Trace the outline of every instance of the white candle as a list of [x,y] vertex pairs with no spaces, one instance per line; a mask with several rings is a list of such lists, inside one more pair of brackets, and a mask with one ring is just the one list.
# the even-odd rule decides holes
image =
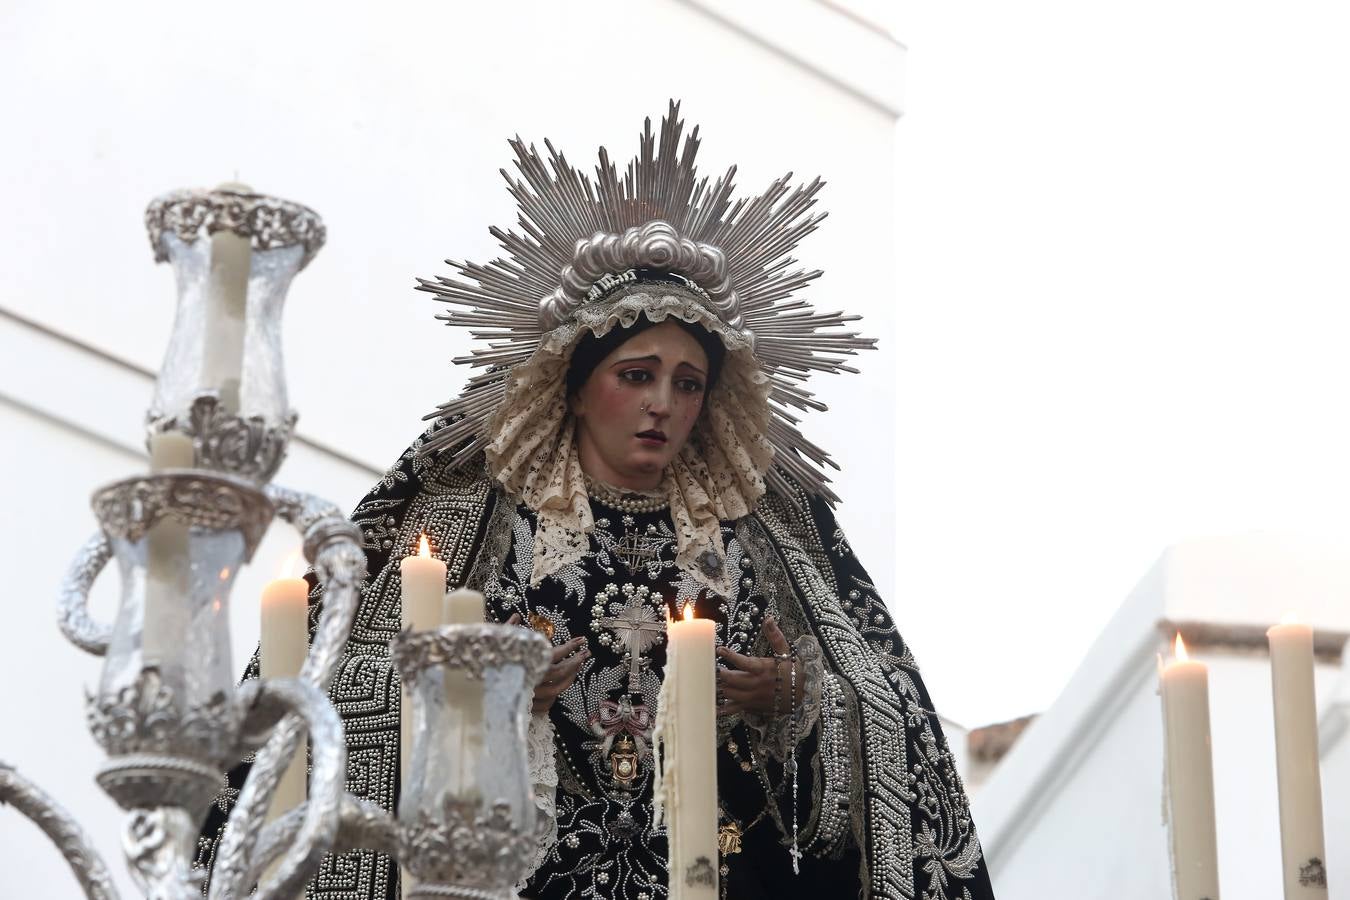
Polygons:
[[446,564],[432,556],[426,535],[421,535],[418,555],[405,557],[400,564],[402,612],[402,626],[415,630],[428,630],[438,627],[442,622],[442,608],[444,600],[447,569]]
[[687,604],[683,620],[668,621],[667,663],[658,703],[656,737],[660,745],[655,793],[658,819],[666,819],[669,845],[669,895],[672,900],[715,900],[718,896],[718,816],[717,812],[714,621],[692,617],[693,604]]
[[[308,644],[308,584],[303,578],[280,578],[267,583],[263,590],[261,600],[260,673],[263,678],[295,677],[299,675],[307,654]],[[268,822],[303,802],[306,795],[306,751],[303,742],[283,774],[275,794],[267,817]]]
[[[241,413],[239,392],[244,349],[248,281],[251,265],[251,239],[229,230],[219,230],[210,235],[210,269],[206,301],[207,318],[203,364],[203,379],[206,386],[219,390],[221,404],[228,412]],[[243,184],[223,183],[216,189],[238,193],[252,193],[252,189]]]
[[150,470],[155,473],[170,469],[194,468],[195,460],[193,439],[188,435],[178,432],[155,433],[149,438]]
[[1271,662],[1285,900],[1327,898],[1326,870],[1315,693],[1314,683],[1313,630],[1309,625],[1293,623],[1287,619],[1267,631]]
[[1187,659],[1184,645],[1179,634],[1176,639],[1176,658],[1164,667],[1160,678],[1165,724],[1167,794],[1176,900],[1217,900],[1219,893],[1207,668],[1201,663]]
[[[416,631],[433,629],[440,626],[447,570],[445,563],[431,556],[427,535],[421,535],[418,555],[406,557],[400,562],[402,614],[402,627]],[[401,779],[406,789],[412,752],[412,723],[410,698],[405,687],[402,694],[401,715],[401,745],[400,749]]]
[[[464,798],[477,795],[477,763],[483,749],[484,726],[482,682],[470,679],[464,671],[446,671],[445,676],[445,693],[447,708],[447,725],[445,737],[454,754],[455,762],[447,789],[453,795]],[[444,624],[478,624],[484,621],[485,604],[483,595],[476,591],[461,587],[446,594],[443,613]]]
[[[189,567],[188,529],[181,522],[165,517],[156,522],[147,532],[147,569],[142,622],[142,659],[145,666],[164,666],[174,659],[186,626]],[[193,468],[194,462],[192,438],[177,432],[153,434],[149,440],[151,474],[171,469]]]
[[[420,537],[418,555],[406,557],[400,562],[402,614],[402,625],[404,629],[427,630],[440,626],[447,571],[445,563],[431,556],[428,540],[425,534]],[[402,690],[400,724],[401,728],[400,765],[402,790],[406,791],[408,786],[413,742],[411,701],[406,687]],[[410,872],[404,866],[400,866],[402,891],[405,895],[413,883]]]
[[485,603],[483,594],[471,589],[460,587],[446,594],[444,599],[443,620],[444,624],[474,624],[483,623],[485,616]]

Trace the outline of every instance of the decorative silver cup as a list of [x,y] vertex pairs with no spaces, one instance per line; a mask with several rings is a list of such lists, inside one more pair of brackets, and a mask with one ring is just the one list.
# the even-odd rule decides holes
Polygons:
[[513,886],[525,876],[540,824],[529,777],[526,737],[532,691],[550,662],[550,642],[533,631],[503,624],[447,625],[431,631],[402,633],[391,643],[391,652],[412,700],[414,741],[408,783],[403,786],[399,804],[400,857],[415,879],[403,896],[410,898],[450,897],[483,900],[514,897]]
[[198,467],[237,474],[258,483],[266,483],[280,466],[296,416],[288,405],[281,342],[281,313],[291,279],[317,252],[325,240],[325,229],[317,214],[300,204],[240,190],[220,189],[212,191],[178,191],[154,200],[146,210],[146,224],[157,261],[170,261],[175,271],[178,299],[174,326],[147,419],[150,432],[179,431],[194,438]]

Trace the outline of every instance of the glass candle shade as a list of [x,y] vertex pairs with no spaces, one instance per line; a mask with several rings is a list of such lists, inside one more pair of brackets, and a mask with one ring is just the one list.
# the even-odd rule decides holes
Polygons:
[[87,699],[87,713],[91,731],[110,758],[99,774],[99,782],[123,807],[178,806],[202,813],[219,786],[220,774],[236,750],[240,714],[233,702],[235,684],[229,635],[228,604],[231,585],[240,566],[251,557],[274,513],[267,496],[244,480],[192,470],[170,471],[113,483],[94,494],[94,510],[112,548],[122,579],[122,590],[97,693]]
[[462,624],[418,632],[404,631],[392,642],[391,651],[413,705],[411,762],[398,807],[404,862],[415,880],[406,896],[419,897],[419,891],[451,887],[504,896],[526,872],[539,822],[530,782],[527,743],[529,712],[534,688],[549,664],[551,649],[548,640],[528,629],[496,624]]
[[280,199],[238,190],[220,189],[212,191],[180,191],[155,199],[146,210],[146,224],[157,261],[169,261],[174,270],[178,297],[174,325],[148,416],[150,432],[176,431],[191,435],[196,446],[197,467],[235,474],[261,484],[269,480],[281,463],[295,419],[287,398],[281,339],[281,316],[290,281],[321,248],[326,233],[318,215],[308,208]]

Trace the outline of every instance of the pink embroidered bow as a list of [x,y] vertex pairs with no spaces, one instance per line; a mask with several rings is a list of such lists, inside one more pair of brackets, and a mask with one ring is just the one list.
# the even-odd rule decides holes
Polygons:
[[598,711],[590,716],[588,722],[594,734],[602,740],[601,749],[607,755],[615,738],[620,733],[627,733],[632,736],[641,756],[647,753],[646,740],[650,733],[651,725],[651,712],[645,704],[634,706],[628,698],[624,697],[618,702],[607,700],[601,701]]

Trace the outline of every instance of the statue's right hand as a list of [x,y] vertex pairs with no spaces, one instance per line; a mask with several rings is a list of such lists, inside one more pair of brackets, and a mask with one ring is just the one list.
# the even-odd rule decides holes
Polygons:
[[[532,711],[535,715],[547,713],[560,694],[574,682],[582,666],[590,655],[586,638],[582,635],[552,649],[551,663],[540,682],[536,685],[533,696]],[[516,613],[511,616],[506,624],[521,625],[521,614]]]

